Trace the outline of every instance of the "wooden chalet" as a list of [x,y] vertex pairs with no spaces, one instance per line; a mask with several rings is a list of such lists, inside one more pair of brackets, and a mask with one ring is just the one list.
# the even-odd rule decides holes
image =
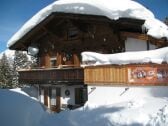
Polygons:
[[[36,55],[38,59],[38,66],[25,70],[19,70],[19,82],[22,84],[26,84],[37,85],[39,88],[39,99],[50,109],[58,112],[62,109],[68,107],[72,109],[83,105],[88,99],[88,94],[87,87],[94,85],[122,86],[147,85],[168,85],[168,65],[164,63],[162,64],[156,64],[150,63],[146,64],[110,65],[105,65],[82,67],[81,54],[84,51],[90,51],[108,54],[130,51],[149,50],[164,47],[168,45],[167,39],[157,39],[146,34],[147,30],[143,26],[144,20],[129,18],[120,18],[117,20],[112,20],[104,16],[89,15],[55,12],[54,12],[41,22],[10,47],[10,49],[17,50],[28,51],[28,47],[37,47],[40,52]],[[165,75],[163,79],[158,79],[155,75],[151,76],[138,77],[137,72],[154,70],[156,75],[160,72]]]

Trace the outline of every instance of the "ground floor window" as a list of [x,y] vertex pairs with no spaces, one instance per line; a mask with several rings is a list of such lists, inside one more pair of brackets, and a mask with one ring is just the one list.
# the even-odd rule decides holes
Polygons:
[[88,99],[87,94],[87,88],[86,87],[82,88],[84,87],[80,88],[75,88],[75,104],[80,104],[80,105],[85,103],[87,100]]
[[54,88],[52,89],[51,90],[51,105],[52,105],[56,106],[56,89]]
[[41,103],[45,104],[44,103],[44,89],[41,89],[40,94],[40,99]]

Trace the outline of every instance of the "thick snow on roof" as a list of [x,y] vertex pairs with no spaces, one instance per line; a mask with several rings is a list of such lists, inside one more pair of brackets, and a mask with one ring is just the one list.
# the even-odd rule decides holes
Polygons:
[[146,51],[128,52],[112,54],[103,54],[92,52],[84,52],[80,55],[82,55],[82,61],[84,64],[85,65],[95,65],[112,64],[123,64],[140,63],[148,63],[150,62],[160,64],[163,62],[168,62],[168,47],[164,47],[166,48],[162,48],[154,50]]
[[144,25],[148,30],[148,34],[156,38],[167,37],[168,39],[168,27],[160,21],[156,19],[155,18],[152,12],[150,11],[140,4],[134,1],[130,0],[81,0],[59,0],[46,7],[40,11],[35,15],[21,27],[21,28],[8,42],[8,47],[12,46],[14,44],[20,39],[34,27],[42,21],[49,15],[53,12],[63,12],[68,13],[85,14],[98,15],[105,16],[111,19],[117,20],[121,17],[135,18],[140,19],[145,19],[146,21]]

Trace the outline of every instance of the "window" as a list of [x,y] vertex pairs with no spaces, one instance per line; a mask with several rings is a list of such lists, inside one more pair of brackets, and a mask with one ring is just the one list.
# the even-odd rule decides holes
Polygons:
[[88,97],[87,91],[87,87],[83,87],[85,88],[75,88],[75,104],[84,104],[88,99],[87,95]]
[[79,38],[78,37],[79,30],[78,32],[77,28],[71,27],[73,28],[69,28],[68,33],[68,40],[75,39]]
[[41,93],[40,91],[41,95],[40,93],[40,99],[41,103],[45,104],[44,103],[44,89],[41,89]]
[[56,57],[52,57],[51,59],[50,57],[50,66],[52,67],[56,66],[57,62],[57,58]]
[[56,105],[56,89],[51,89],[51,105],[57,106]]

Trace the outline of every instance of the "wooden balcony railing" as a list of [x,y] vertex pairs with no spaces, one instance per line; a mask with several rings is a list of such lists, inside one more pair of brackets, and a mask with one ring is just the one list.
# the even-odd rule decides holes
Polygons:
[[60,83],[69,84],[77,84],[98,85],[153,85],[168,85],[168,64],[132,64],[128,65],[106,65],[94,66],[90,66],[83,68],[65,68],[57,69],[59,68],[47,69],[39,69],[23,70],[19,71],[19,82],[23,84],[62,84]]
[[64,68],[60,69],[54,68],[56,69],[52,68],[54,69],[36,69],[24,70],[20,70],[19,73],[19,82],[22,84],[58,84],[62,83],[73,84],[83,84],[84,80],[84,70],[81,68]]
[[84,82],[89,85],[131,85],[168,85],[168,64],[132,64],[128,65],[108,65],[92,66],[86,67],[84,70]]
[[113,65],[102,65],[98,66],[90,66],[85,68],[84,71],[84,82],[87,84],[103,84],[101,85],[110,84],[125,84],[127,81],[127,68],[125,66]]

